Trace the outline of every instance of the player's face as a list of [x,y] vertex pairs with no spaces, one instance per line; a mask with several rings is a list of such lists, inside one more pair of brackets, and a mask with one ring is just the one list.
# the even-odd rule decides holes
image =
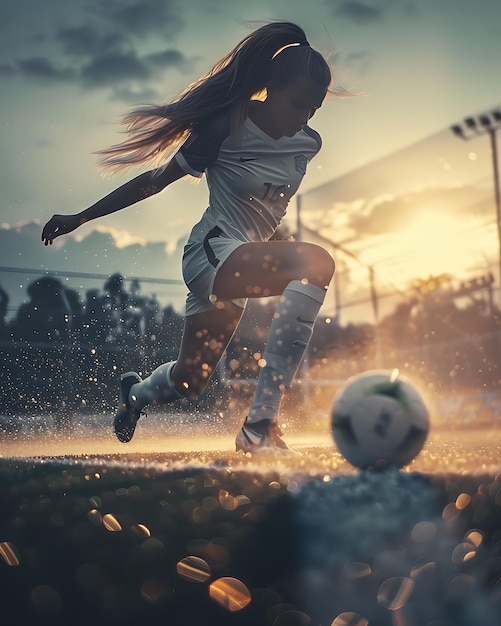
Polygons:
[[269,124],[273,129],[275,137],[286,136],[292,136],[301,130],[317,109],[321,106],[326,94],[325,88],[305,77],[299,77],[292,82],[282,87],[269,86],[266,104]]

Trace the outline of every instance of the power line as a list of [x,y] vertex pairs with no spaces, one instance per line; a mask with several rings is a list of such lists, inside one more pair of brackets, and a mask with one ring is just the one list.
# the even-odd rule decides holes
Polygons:
[[[58,270],[46,270],[39,268],[36,269],[32,268],[8,267],[0,266],[0,272],[27,274],[41,274],[45,276],[56,276],[77,278],[96,279],[108,280],[112,274],[87,273]],[[151,283],[173,285],[184,285],[184,281],[177,279],[167,279],[147,277],[123,276],[124,279],[132,281],[136,280],[143,283]]]

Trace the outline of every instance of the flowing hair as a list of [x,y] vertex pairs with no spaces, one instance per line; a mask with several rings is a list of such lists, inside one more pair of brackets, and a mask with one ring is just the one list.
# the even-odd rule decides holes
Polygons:
[[146,105],[134,109],[121,119],[129,136],[125,141],[97,152],[100,165],[106,169],[117,171],[131,166],[153,161],[155,166],[165,161],[186,139],[198,123],[221,111],[230,111],[232,132],[238,132],[246,116],[250,99],[265,92],[267,83],[273,79],[278,86],[285,85],[299,76],[306,76],[327,90],[331,82],[330,66],[321,54],[311,48],[302,29],[296,24],[289,22],[272,22],[265,25],[246,36],[237,46],[216,63],[209,72],[190,85],[170,102],[164,105]]

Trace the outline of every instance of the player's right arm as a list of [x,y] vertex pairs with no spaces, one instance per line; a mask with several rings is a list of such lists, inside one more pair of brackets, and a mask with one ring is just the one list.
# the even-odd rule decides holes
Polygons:
[[136,203],[159,192],[167,186],[186,175],[176,161],[172,159],[165,168],[144,173],[129,181],[83,211],[77,214],[62,215],[56,214],[47,222],[42,231],[41,239],[47,245],[51,245],[56,237],[69,233],[88,221],[111,214]]

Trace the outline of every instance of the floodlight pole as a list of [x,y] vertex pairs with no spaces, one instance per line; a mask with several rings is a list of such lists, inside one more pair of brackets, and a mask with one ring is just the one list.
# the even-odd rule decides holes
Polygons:
[[499,281],[501,285],[501,194],[499,178],[499,168],[498,161],[496,129],[490,127],[489,132],[491,143],[491,149],[493,166],[494,178],[495,201],[496,205],[497,228],[499,248],[499,253],[500,275]]
[[487,133],[490,137],[491,151],[493,170],[497,228],[498,240],[499,285],[501,285],[501,193],[499,175],[499,167],[497,145],[497,131],[501,126],[501,111],[497,110],[488,115],[480,115],[476,118],[471,117],[465,118],[464,123],[452,126],[451,131],[458,137],[464,140],[470,140]]

